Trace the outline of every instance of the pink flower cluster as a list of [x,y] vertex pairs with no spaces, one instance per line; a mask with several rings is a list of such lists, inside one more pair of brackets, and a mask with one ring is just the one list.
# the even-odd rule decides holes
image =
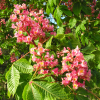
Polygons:
[[2,51],[0,47],[0,55],[2,55]]
[[11,54],[10,60],[12,64],[14,62],[18,59],[15,57],[15,53]]
[[92,4],[91,5],[91,13],[94,14],[95,13],[95,9],[94,8],[96,5],[96,0],[93,0]]
[[78,87],[86,88],[85,87],[85,80],[90,81],[91,75],[91,70],[88,70],[87,62],[84,59],[83,55],[80,51],[78,47],[78,45],[75,49],[71,50],[68,46],[66,50],[65,46],[64,49],[59,53],[58,51],[57,55],[59,59],[60,55],[62,58],[62,66],[59,70],[57,66],[58,64],[58,59],[56,59],[55,60],[54,55],[50,55],[48,49],[45,49],[43,48],[41,43],[38,43],[38,47],[32,48],[31,47],[30,52],[32,55],[32,61],[36,63],[36,64],[33,65],[34,69],[35,72],[37,69],[38,74],[49,74],[47,73],[58,76],[59,75],[61,75],[62,79],[62,84],[66,86],[70,84],[71,83],[73,83],[73,89],[78,89]]
[[6,24],[5,19],[1,19],[0,22],[0,27],[2,24]]
[[23,3],[22,5],[14,5],[15,9],[14,8],[14,12],[10,17],[10,18],[14,23],[12,24],[12,28],[16,30],[15,37],[17,37],[17,42],[21,42],[32,43],[32,41],[36,40],[37,38],[42,39],[40,38],[44,38],[46,37],[46,33],[51,33],[49,34],[53,35],[55,34],[54,30],[54,26],[49,24],[49,20],[45,18],[44,17],[43,11],[41,10],[40,10],[37,12],[33,11],[35,10],[31,11],[28,11],[26,4]]
[[[80,51],[78,47],[78,45],[75,49],[71,50],[70,49],[68,46],[66,50],[65,46],[64,49],[58,54],[62,56],[62,65],[61,74],[65,75],[66,76],[62,78],[62,84],[66,86],[67,85],[71,83],[71,82],[73,83],[73,87],[74,89],[78,89],[78,87],[80,87],[84,88],[85,87],[85,83],[86,79],[88,81],[90,81],[91,75],[91,70],[88,70],[87,62],[85,61],[83,55]],[[65,55],[67,54],[67,56],[63,56]],[[80,82],[81,80],[82,82],[82,83]]]
[[0,3],[0,8],[1,10],[6,9],[6,5],[4,4],[6,4],[6,0],[1,0]]
[[68,0],[68,2],[64,4],[68,7],[68,10],[72,10],[73,8],[72,2],[73,3],[71,0]]
[[38,74],[47,74],[52,72],[54,75],[58,76],[59,73],[58,68],[53,68],[56,67],[58,64],[58,60],[54,58],[54,55],[51,55],[51,57],[48,51],[50,50],[46,49],[43,48],[41,43],[38,43],[38,47],[32,48],[30,49],[30,53],[33,54],[32,59],[32,61],[36,63],[36,64],[33,65],[35,71],[36,69],[38,72]]

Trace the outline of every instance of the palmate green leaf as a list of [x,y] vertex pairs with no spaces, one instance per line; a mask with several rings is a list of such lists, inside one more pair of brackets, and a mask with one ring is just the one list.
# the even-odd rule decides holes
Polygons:
[[19,72],[13,65],[12,66],[6,74],[7,83],[7,87],[9,92],[9,97],[12,93],[13,97],[17,89],[19,82],[20,77]]
[[13,66],[22,73],[32,73],[33,71],[33,66],[31,65],[30,64],[27,60],[23,58],[24,59],[21,59],[13,63]]
[[[67,97],[66,93],[59,84],[55,83],[49,83],[41,81],[42,82],[38,81],[33,81],[32,85],[38,90],[36,91],[41,91],[43,98],[43,100],[51,100],[62,99],[66,99]],[[40,100],[42,100],[41,98]]]
[[29,82],[24,88],[22,96],[23,98],[23,100],[43,100],[41,91],[37,91],[36,88],[34,88],[33,84],[29,84]]
[[67,97],[66,92],[60,87],[61,86],[56,83],[49,83],[41,81],[33,81],[33,82],[29,84],[29,82],[25,87],[22,95],[23,99],[24,100],[59,100],[60,98],[60,100],[68,98]]
[[74,3],[73,10],[74,14],[77,15],[80,13],[82,7],[81,6],[79,2],[75,2],[77,3]]
[[55,81],[53,77],[51,76],[47,77],[44,79],[48,82],[54,82]]

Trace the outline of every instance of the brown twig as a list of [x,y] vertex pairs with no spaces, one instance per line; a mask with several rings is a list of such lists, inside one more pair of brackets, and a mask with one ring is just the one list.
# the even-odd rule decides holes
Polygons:
[[59,5],[61,4],[62,0],[60,0]]
[[34,74],[33,73],[33,78],[36,74],[38,69],[37,67],[36,70]]
[[47,39],[42,42],[45,43],[50,37],[47,38]]
[[76,94],[73,90],[68,84],[67,86],[73,93],[73,94],[77,95]]
[[31,52],[29,52],[27,53],[19,59],[17,61],[23,58],[28,54]]
[[99,99],[97,100],[100,100],[100,98],[97,96],[92,92],[85,88],[85,90],[92,94],[97,98]]
[[32,40],[32,43],[36,48],[37,46],[34,41],[35,40]]

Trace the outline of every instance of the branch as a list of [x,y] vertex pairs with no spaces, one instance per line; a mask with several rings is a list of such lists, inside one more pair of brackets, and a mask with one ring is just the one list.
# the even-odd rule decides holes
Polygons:
[[31,52],[29,52],[27,53],[19,59],[16,61],[18,61],[23,58],[28,54]]
[[85,87],[85,90],[92,94],[97,98],[99,99],[97,100],[100,100],[100,98],[93,93],[87,89]]

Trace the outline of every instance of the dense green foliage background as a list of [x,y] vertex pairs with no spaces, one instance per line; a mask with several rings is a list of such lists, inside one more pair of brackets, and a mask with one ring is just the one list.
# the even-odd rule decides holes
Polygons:
[[[2,55],[0,55],[0,97],[1,99],[11,97],[16,98],[16,100],[27,100],[58,100],[61,96],[61,100],[67,100],[65,99],[72,100],[97,100],[97,98],[100,98],[100,18],[99,20],[98,15],[100,12],[100,0],[96,0],[96,4],[93,9],[95,10],[93,13],[91,8],[94,0],[71,0],[72,4],[73,5],[69,5],[73,8],[70,11],[68,8],[68,0],[25,0],[27,1],[21,0],[6,0],[6,8],[4,9],[0,9],[0,19],[5,19],[6,23],[6,24],[1,23],[0,30],[0,47],[2,51]],[[11,20],[9,19],[11,14],[12,14],[14,8],[13,4],[20,4],[25,3],[28,7],[32,4],[33,9],[43,9],[45,17],[48,18],[51,13],[56,23],[51,22],[54,26],[54,31],[56,31],[57,35],[52,37],[45,42],[44,44],[45,48],[49,48],[55,54],[56,50],[61,51],[63,47],[69,47],[73,49],[78,45],[81,51],[84,55],[86,61],[87,61],[89,69],[91,69],[92,76],[90,82],[86,82],[86,86],[87,90],[80,88],[79,89],[75,91],[73,89],[73,91],[67,87],[66,86],[63,90],[57,83],[53,84],[48,83],[53,81],[52,77],[48,77],[46,82],[41,82],[37,81],[41,76],[36,77],[33,82],[31,86],[27,84],[30,80],[32,75],[33,75],[32,65],[30,54],[26,55],[24,60],[20,60],[12,65],[11,61],[10,60],[11,55],[14,53],[18,60],[20,58],[22,54],[26,54],[33,45],[24,43],[18,43],[16,42],[16,38],[14,36],[14,31],[11,27]],[[51,86],[50,91],[54,93],[57,97],[52,96],[50,92],[48,93],[49,92],[43,89],[49,86]],[[25,65],[26,69],[21,69],[17,66],[15,65],[19,65],[23,62],[25,62]],[[9,84],[9,82],[13,82],[9,78],[12,73],[15,74],[13,77],[15,83],[13,84]],[[33,97],[31,87],[34,91],[36,99]],[[8,83],[9,87],[8,85],[8,91],[5,89]],[[47,99],[46,98],[43,93],[47,94]],[[74,92],[72,91],[76,92],[76,95],[72,93]],[[28,66],[30,66],[30,69],[28,69]],[[43,96],[42,98],[41,96],[41,92]],[[6,75],[6,80],[5,77],[5,73]],[[5,83],[5,87],[3,87],[4,85]],[[62,91],[59,90],[62,89]],[[69,28],[69,33],[68,31]],[[58,94],[61,93],[63,94]]]

